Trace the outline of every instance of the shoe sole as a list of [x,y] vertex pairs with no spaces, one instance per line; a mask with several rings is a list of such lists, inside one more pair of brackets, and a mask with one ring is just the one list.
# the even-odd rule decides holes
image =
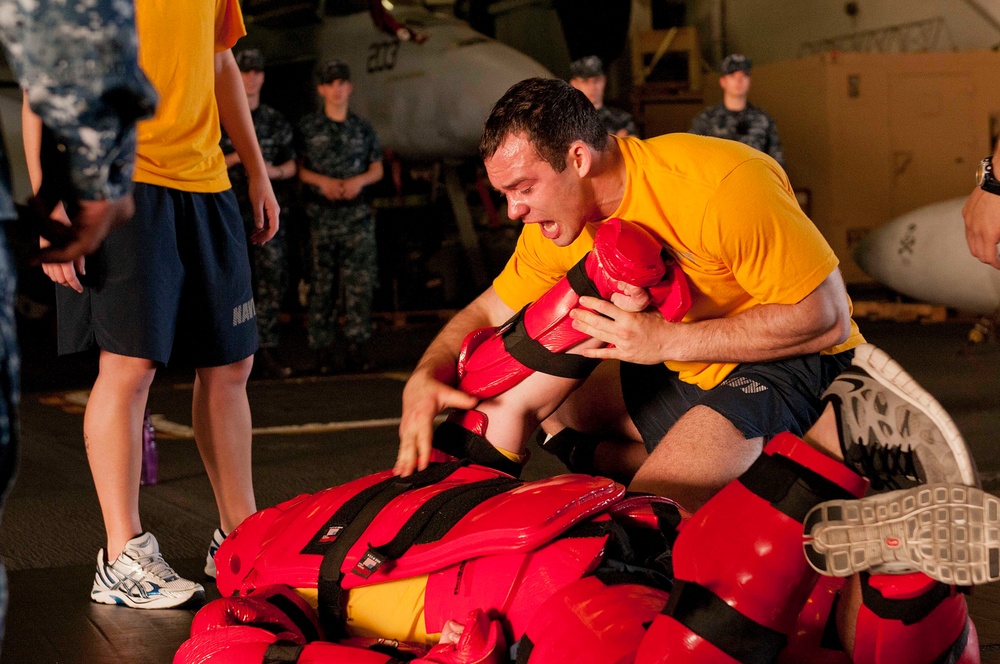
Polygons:
[[94,589],[91,595],[91,600],[96,603],[111,605],[126,606],[130,608],[151,610],[158,609],[178,608],[193,602],[204,600],[205,594],[203,589],[193,591],[189,596],[174,597],[160,596],[154,599],[143,601],[137,601],[130,596],[111,591]]
[[833,500],[816,505],[806,516],[803,547],[809,564],[818,572],[828,576],[845,577],[860,571],[895,573],[919,571],[942,583],[966,586],[983,584],[1000,579],[1000,499],[979,489],[955,484],[932,484],[872,496],[856,500]]
[[873,378],[902,399],[908,402],[928,416],[941,432],[955,460],[960,476],[956,478],[948,478],[949,482],[975,487],[981,486],[977,469],[966,444],[956,425],[941,404],[884,351],[870,343],[856,348],[853,365],[863,369]]

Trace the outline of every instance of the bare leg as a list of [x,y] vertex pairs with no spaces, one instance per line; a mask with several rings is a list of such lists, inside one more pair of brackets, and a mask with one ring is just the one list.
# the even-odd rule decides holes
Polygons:
[[628,483],[645,461],[648,456],[640,435],[627,412],[622,394],[619,372],[619,361],[604,361],[580,387],[573,392],[551,416],[544,420],[542,427],[547,434],[556,435],[566,427],[598,437],[602,440],[594,452],[593,465],[601,474]]
[[252,365],[252,356],[227,366],[199,368],[195,379],[192,415],[196,442],[214,491],[219,511],[222,530],[229,533],[244,519],[256,511],[251,472],[251,415],[246,390],[246,384]]
[[747,470],[763,451],[763,440],[759,438],[747,440],[737,428],[719,413],[705,406],[696,406],[683,415],[664,437],[636,474],[628,489],[670,497],[691,512],[695,511],[727,484]]
[[840,597],[837,607],[836,623],[839,636],[846,653],[853,653],[855,643],[857,618],[862,602],[862,596],[859,577],[855,574],[847,580],[846,584],[840,592]]
[[[494,446],[517,454],[522,454],[529,435],[538,427],[540,422],[551,415],[580,384],[580,380],[563,378],[536,371],[513,387],[480,403],[476,410],[486,415],[489,423],[487,437]],[[589,338],[567,352],[572,354],[586,348],[598,347],[601,343]]]
[[138,509],[139,479],[141,468],[141,428],[149,389],[155,374],[155,364],[150,360],[124,356],[101,351],[99,373],[89,397],[84,418],[84,437],[88,459],[100,503],[108,540],[106,549],[109,561],[116,559],[129,539],[142,532]]
[[827,404],[818,419],[803,436],[803,440],[819,451],[841,462],[844,460],[840,445],[840,435],[837,428],[836,418],[831,404]]

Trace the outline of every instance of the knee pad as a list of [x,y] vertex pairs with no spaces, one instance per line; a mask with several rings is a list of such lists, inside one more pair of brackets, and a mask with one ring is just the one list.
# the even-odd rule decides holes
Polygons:
[[858,664],[930,664],[934,662],[954,662],[958,664],[979,663],[979,646],[975,627],[969,618],[964,595],[956,591],[955,587],[939,583],[921,573],[897,575],[874,575],[859,573],[858,578],[862,600],[856,617],[855,640],[852,653],[853,661]]
[[725,487],[682,526],[672,551],[676,583],[665,609],[654,621],[640,649],[637,662],[772,662],[786,645],[800,611],[818,579],[802,553],[802,520],[812,506],[835,497],[855,497],[864,493],[866,481],[791,434],[781,434],[769,443],[761,456],[748,471]]

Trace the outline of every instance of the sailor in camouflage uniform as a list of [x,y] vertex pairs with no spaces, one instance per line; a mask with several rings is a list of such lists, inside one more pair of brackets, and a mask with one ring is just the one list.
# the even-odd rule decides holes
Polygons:
[[706,109],[693,119],[690,133],[734,140],[748,145],[768,154],[784,167],[784,158],[775,122],[765,111],[749,103],[747,99],[751,81],[750,76],[752,61],[742,54],[732,54],[723,59],[720,85],[724,92],[723,102]]
[[[283,223],[271,241],[263,245],[249,244],[259,341],[259,349],[255,357],[254,369],[268,377],[287,377],[292,371],[279,363],[276,354],[279,343],[279,319],[281,302],[288,285],[287,225]],[[297,174],[293,129],[282,113],[260,101],[261,89],[264,82],[265,58],[259,50],[249,49],[236,54],[236,58],[246,90],[254,128],[275,194],[282,210],[291,210],[291,195],[289,179]],[[236,195],[248,235],[254,230],[255,224],[248,189],[248,178],[231,141],[223,128],[221,144],[233,190]]]
[[604,94],[607,81],[602,62],[598,56],[589,55],[572,62],[570,67],[571,75],[568,83],[585,94],[597,110],[603,124],[609,133],[619,137],[632,136],[638,136],[637,128],[631,114],[623,110],[604,105]]
[[377,262],[374,218],[371,206],[360,196],[363,188],[380,180],[383,176],[382,153],[377,136],[370,124],[349,110],[348,102],[351,91],[350,72],[346,64],[332,59],[317,68],[318,93],[323,100],[323,110],[304,116],[299,125],[301,163],[300,178],[305,185],[303,197],[311,234],[312,284],[309,301],[309,345],[317,354],[317,368],[322,374],[334,371],[337,363],[338,297],[342,286],[344,294],[344,325],[340,332],[346,345],[344,354],[347,370],[367,370],[370,366],[366,348],[371,335],[371,306],[377,282]]
[[[43,120],[48,144],[62,159],[52,159],[50,151],[43,152],[43,174],[48,180],[40,195],[53,193],[67,202],[73,214],[71,234],[42,255],[47,260],[68,261],[95,250],[113,224],[126,220],[131,214],[132,175],[135,156],[135,121],[153,114],[157,94],[138,66],[133,4],[129,2],[94,0],[85,4],[40,1],[29,3],[0,0],[0,38],[5,46],[7,58],[27,96],[31,109]],[[16,276],[8,251],[5,231],[0,224],[0,500],[6,492],[15,470],[18,432],[19,359],[13,310]],[[0,141],[0,221],[9,222],[17,216],[12,198],[6,154]],[[6,576],[0,563],[0,635],[2,639],[6,609]],[[62,172],[52,171],[57,164]]]

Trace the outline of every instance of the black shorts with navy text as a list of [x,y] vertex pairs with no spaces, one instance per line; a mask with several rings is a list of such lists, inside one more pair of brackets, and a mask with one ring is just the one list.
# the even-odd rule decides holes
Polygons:
[[57,286],[58,348],[60,354],[74,353],[95,346],[110,353],[148,359],[165,365],[169,361],[203,367],[228,365],[254,354],[258,344],[245,230],[233,191],[217,193],[192,193],[138,182],[134,189],[135,215],[130,221],[112,230],[100,250],[86,259],[86,275],[80,278],[85,287],[82,295],[66,287]]
[[706,406],[722,415],[749,439],[759,437],[769,438],[786,431],[800,436],[811,427],[821,413],[821,395],[837,375],[850,365],[855,351],[850,350],[832,355],[811,354],[772,362],[739,364],[718,386],[709,390],[681,381],[677,374],[662,364],[648,365],[621,363],[621,384],[626,407],[647,448],[651,452],[681,416],[696,405]]

